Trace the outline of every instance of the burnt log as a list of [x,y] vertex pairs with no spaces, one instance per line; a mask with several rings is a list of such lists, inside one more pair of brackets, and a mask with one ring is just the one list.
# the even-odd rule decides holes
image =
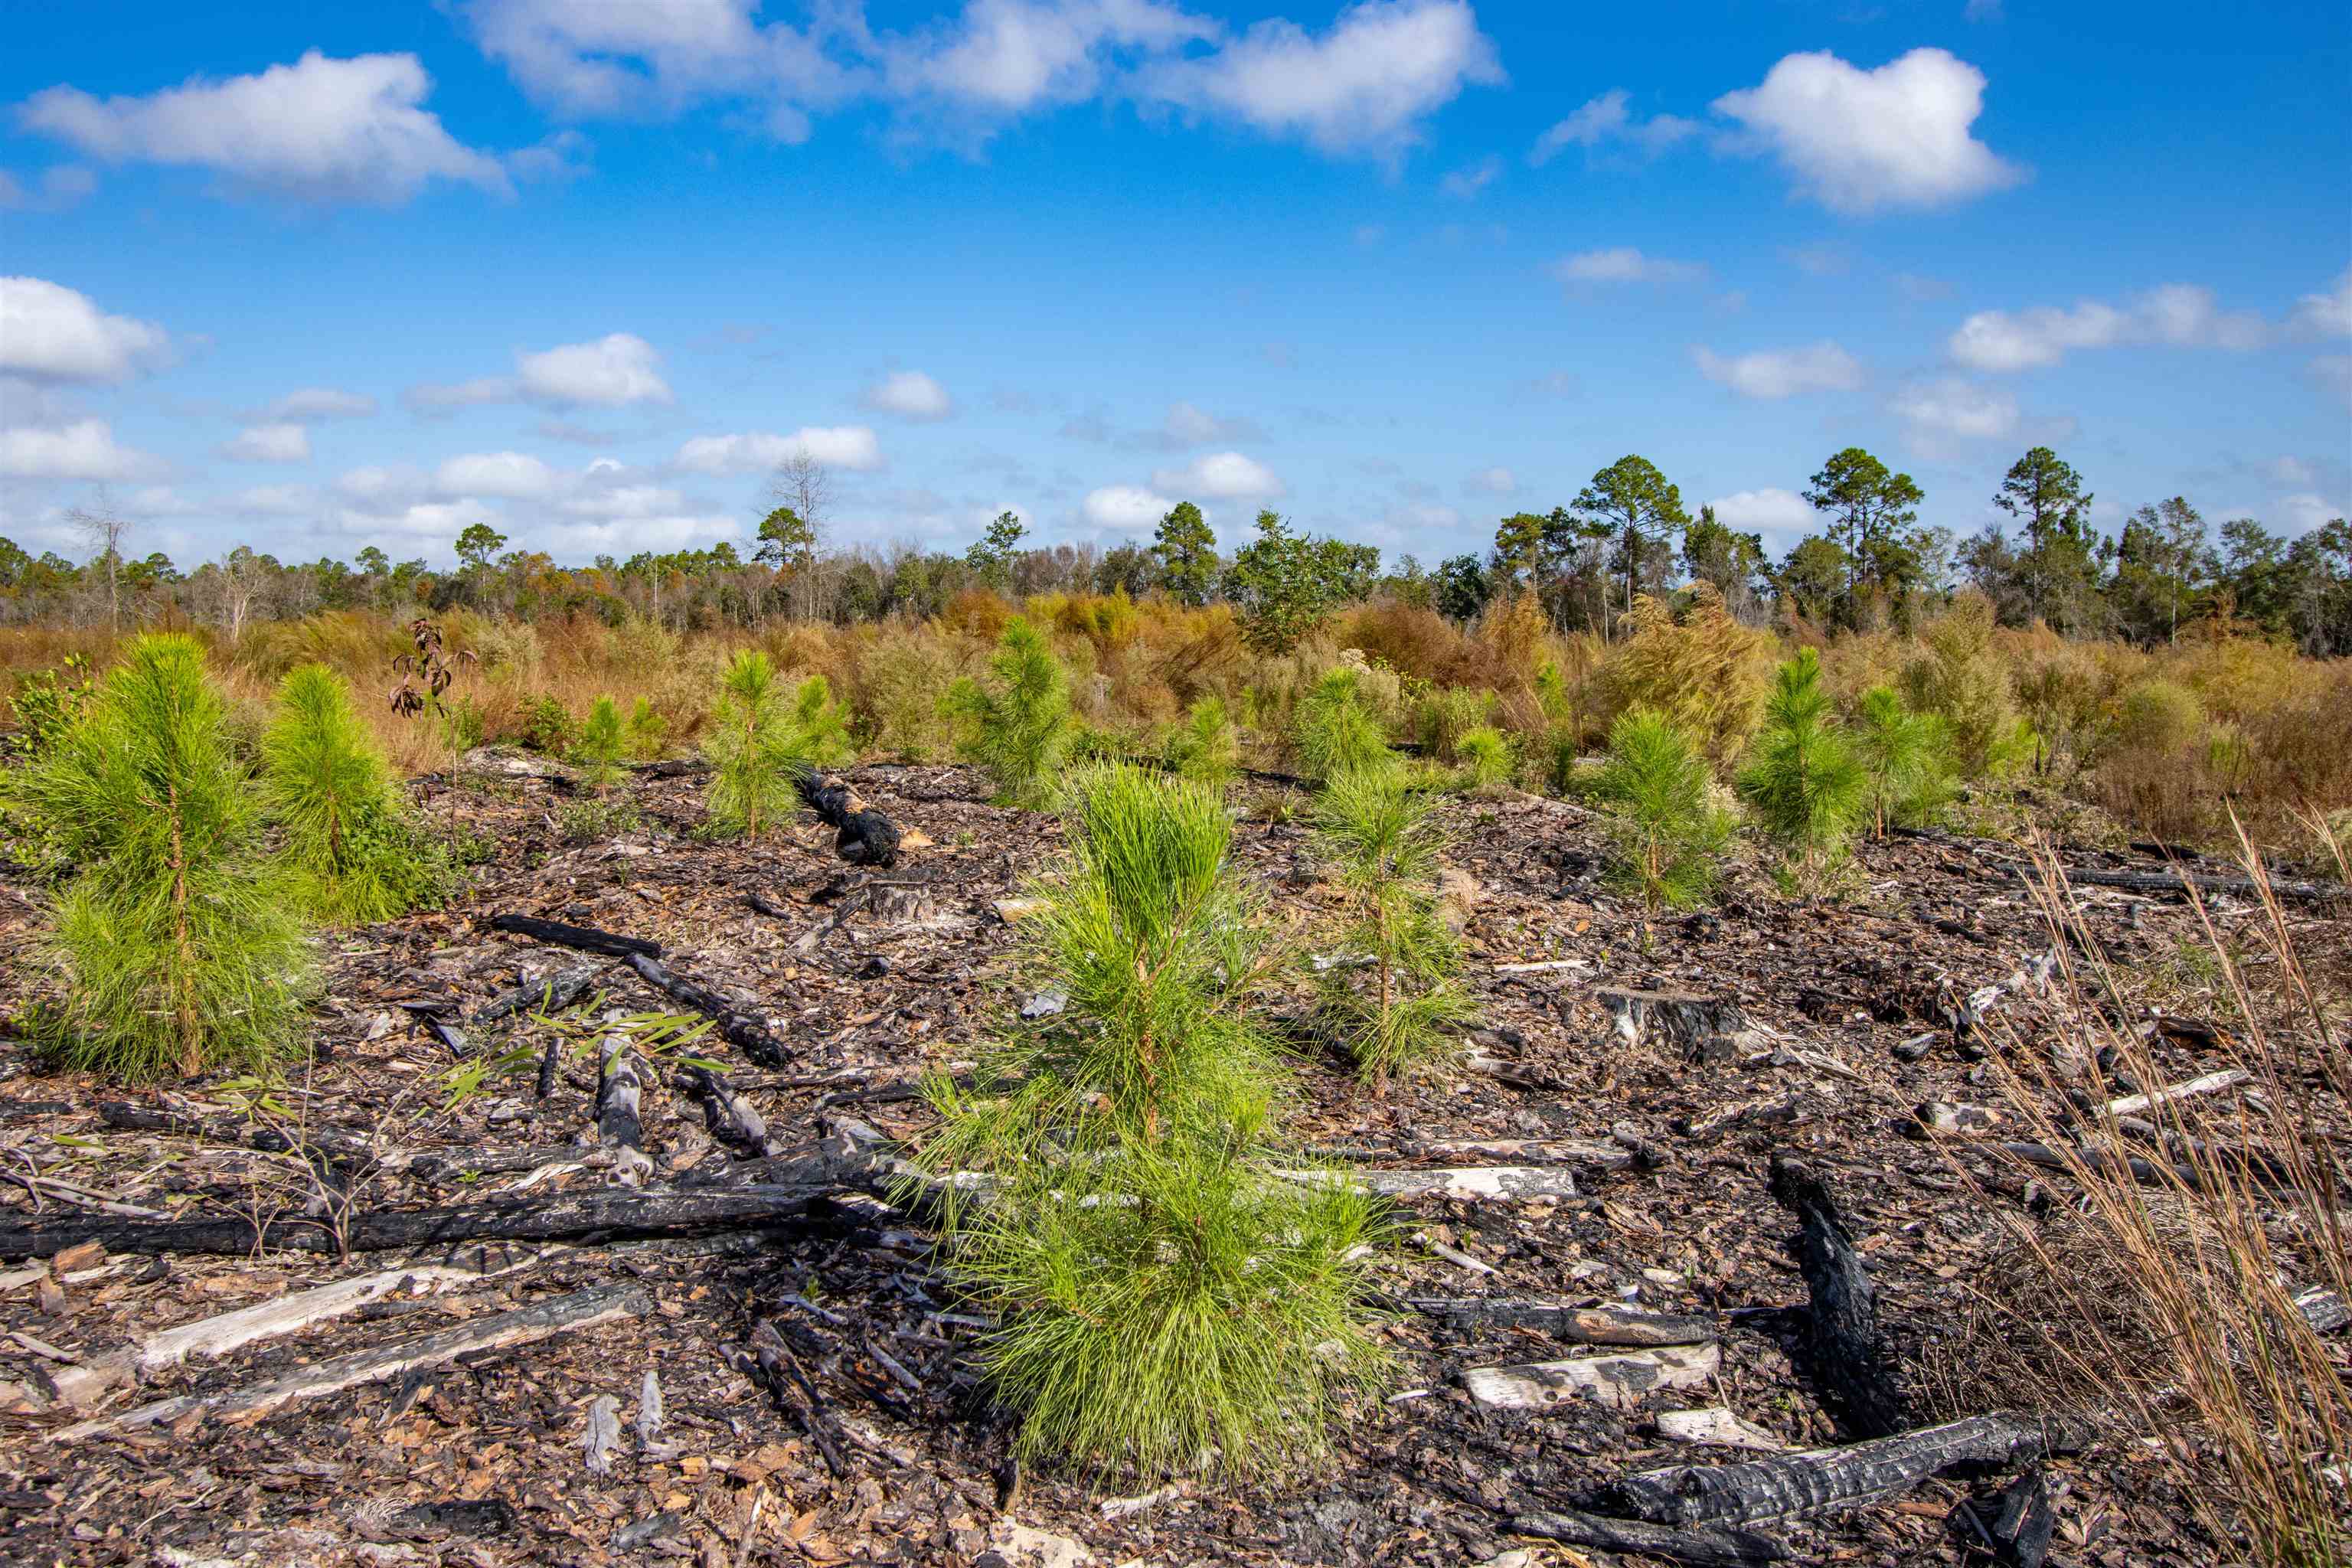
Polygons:
[[1404,1303],[1414,1310],[1460,1329],[1494,1327],[1530,1329],[1574,1342],[1614,1346],[1652,1347],[1701,1344],[1716,1340],[1720,1330],[1717,1321],[1708,1317],[1651,1311],[1631,1307],[1606,1305],[1585,1306],[1513,1299],[1411,1298]]
[[572,1006],[589,992],[598,972],[593,965],[572,965],[562,969],[540,982],[521,984],[502,992],[474,1015],[473,1021],[477,1026],[534,1010],[551,1015]]
[[1619,1037],[1629,1047],[1637,1047],[1653,1035],[1677,1047],[1693,1059],[1721,1059],[1733,1052],[1736,1038],[1746,1027],[1745,1016],[1737,1000],[1687,993],[1603,988],[1595,993],[1612,1017]]
[[746,1157],[774,1157],[782,1153],[782,1146],[769,1134],[763,1117],[722,1075],[699,1067],[688,1067],[676,1080],[678,1087],[702,1104],[707,1130],[721,1143]]
[[1874,1289],[1827,1183],[1809,1164],[1778,1156],[1770,1167],[1769,1188],[1774,1200],[1798,1218],[1801,1228],[1790,1247],[1808,1287],[1810,1301],[1800,1344],[1809,1373],[1849,1429],[1867,1438],[1900,1433],[1908,1423],[1906,1406],[1878,1320]]
[[616,1152],[615,1179],[627,1185],[637,1185],[651,1170],[651,1163],[644,1152],[641,1108],[643,1078],[639,1062],[628,1052],[625,1037],[613,1036],[601,1058],[596,1109],[598,1142]]
[[1953,1510],[1948,1523],[1966,1562],[1970,1564],[1997,1563],[2001,1568],[2044,1568],[2054,1533],[2056,1516],[2044,1474],[2038,1467],[2019,1477],[1985,1500],[1963,1500]]
[[528,937],[539,942],[611,957],[642,956],[658,960],[663,951],[660,944],[653,941],[514,913],[493,915],[487,923],[492,931]]
[[803,773],[794,780],[801,798],[823,821],[836,830],[835,847],[837,857],[849,864],[886,869],[897,864],[902,838],[901,831],[882,813],[867,806],[841,779]]
[[1574,1511],[1556,1510],[1517,1515],[1509,1527],[1515,1534],[1606,1551],[1657,1557],[1706,1568],[1743,1568],[1747,1565],[1788,1561],[1796,1555],[1787,1543],[1773,1537],[1742,1530],[1719,1528],[1676,1530],[1636,1521],[1610,1519]]
[[[2264,887],[2250,878],[2189,872],[2175,868],[2159,871],[2134,871],[2066,867],[2058,869],[2064,883],[2150,893],[2182,893],[2191,891],[2257,898]],[[2266,879],[2267,889],[2276,897],[2309,901],[2324,901],[2352,898],[2352,887],[2339,883],[2284,879]],[[2030,873],[2015,872],[2022,879],[2031,879]]]
[[633,953],[628,960],[631,968],[648,984],[683,1005],[711,1018],[719,1033],[756,1065],[771,1068],[784,1067],[787,1058],[783,1045],[764,1025],[740,1010],[719,994],[668,969],[652,956]]
[[324,1219],[286,1211],[260,1222],[243,1216],[183,1220],[131,1220],[99,1214],[55,1210],[0,1227],[0,1258],[41,1258],[93,1240],[111,1253],[247,1255],[278,1249],[330,1255],[482,1241],[604,1240],[683,1235],[804,1220],[837,1185],[750,1184],[693,1189],[611,1189],[415,1210],[377,1210],[351,1215],[339,1231]]
[[2084,1449],[2095,1436],[2091,1422],[2079,1416],[2038,1416],[1999,1411],[1842,1447],[1780,1455],[1724,1466],[1675,1466],[1638,1472],[1601,1484],[1578,1500],[1581,1508],[1605,1514],[1680,1528],[1735,1526],[1807,1517],[1897,1495],[1930,1476],[1958,1469],[2009,1470]]

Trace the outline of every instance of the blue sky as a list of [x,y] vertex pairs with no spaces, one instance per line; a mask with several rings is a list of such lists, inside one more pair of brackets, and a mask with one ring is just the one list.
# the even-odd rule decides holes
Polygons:
[[1499,515],[1565,503],[1596,468],[1633,451],[1780,551],[1808,526],[1797,492],[1830,451],[1863,444],[1918,477],[1927,521],[1972,533],[2005,467],[2030,444],[2053,445],[2085,474],[2104,522],[2171,494],[2291,534],[2352,509],[2352,20],[2341,4],[2243,8],[1965,1],[1601,7],[1432,0],[1210,8],[1205,0],[456,0],[442,5],[86,7],[25,0],[0,54],[0,534],[70,552],[63,512],[106,499],[184,567],[243,542],[303,560],[375,544],[439,563],[473,520],[570,561],[748,537],[777,458],[805,448],[835,476],[835,542],[960,548],[1008,506],[1043,540],[1142,538],[1172,500],[1198,500],[1230,541],[1260,507],[1427,561],[1488,546]]

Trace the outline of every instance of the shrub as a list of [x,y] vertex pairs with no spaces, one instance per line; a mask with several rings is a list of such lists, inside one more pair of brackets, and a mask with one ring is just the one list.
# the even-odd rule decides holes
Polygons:
[[446,852],[416,824],[393,783],[387,764],[352,703],[344,679],[321,663],[294,668],[278,686],[276,715],[261,741],[263,797],[268,816],[285,835],[285,857],[292,895],[309,916],[331,925],[373,923],[439,900],[451,875]]
[[1941,721],[1933,716],[1909,712],[1894,689],[1879,685],[1864,693],[1854,728],[1855,752],[1867,778],[1866,798],[1874,835],[1883,838],[1890,821],[1917,811],[1940,796],[1945,772],[1946,744]]
[[11,702],[16,726],[10,745],[18,754],[31,758],[45,755],[77,720],[97,689],[89,658],[79,653],[68,653],[58,668],[19,673]]
[[24,767],[9,786],[17,801],[81,870],[58,904],[52,948],[69,978],[68,998],[58,1018],[63,1053],[73,1065],[122,1079],[145,1079],[225,1064],[257,1068],[287,1048],[299,1019],[311,959],[279,865],[263,851],[253,782],[226,741],[226,703],[205,677],[202,649],[185,636],[152,636],[137,640],[48,753]]
[[856,752],[843,711],[834,700],[829,682],[824,675],[810,675],[798,685],[793,699],[791,720],[795,734],[793,745],[798,755],[821,765],[836,765],[854,759]]
[[1043,808],[1051,799],[1056,780],[1075,738],[1066,672],[1043,635],[1025,619],[1010,619],[989,665],[991,685],[964,677],[952,684],[943,700],[942,710],[961,722],[959,753],[983,767],[996,785],[1000,801],[1033,809]]
[[1483,726],[1462,734],[1455,747],[1464,787],[1479,791],[1498,789],[1510,782],[1516,767],[1511,742],[1497,728]]
[[1821,684],[1818,655],[1808,647],[1780,667],[1772,694],[1766,704],[1766,723],[1738,779],[1738,790],[1769,837],[1795,854],[1809,870],[1835,857],[1861,811],[1868,780],[1849,740],[1832,721],[1829,700]]
[[1708,799],[1708,767],[1687,736],[1673,721],[1654,709],[1636,707],[1621,714],[1612,728],[1607,760],[1595,780],[1592,796],[1609,811],[1615,879],[1639,893],[1651,919],[1665,908],[1690,908],[1705,901],[1717,881],[1718,859],[1729,839],[1728,817]]
[[1769,639],[1732,617],[1711,584],[1696,584],[1688,607],[1678,619],[1664,600],[1637,595],[1630,616],[1634,634],[1616,648],[1602,669],[1602,680],[1616,707],[1650,706],[1664,714],[1718,763],[1734,755],[1755,728],[1770,681]]
[[785,704],[772,664],[764,653],[750,649],[737,656],[725,672],[704,750],[715,771],[706,798],[714,828],[750,840],[796,808],[795,780],[809,763],[797,746],[802,735]]
[[1470,1002],[1455,980],[1459,948],[1438,914],[1437,869],[1446,838],[1435,821],[1428,796],[1409,792],[1402,769],[1379,767],[1344,772],[1330,778],[1316,804],[1317,846],[1349,901],[1350,918],[1334,963],[1325,970],[1319,1010],[1326,1025],[1342,1041],[1364,1079],[1376,1081],[1441,1058],[1450,1050],[1450,1033],[1470,1016]]
[[2150,679],[2138,681],[2126,690],[2119,702],[2116,729],[2116,742],[2122,747],[2163,752],[2183,752],[2197,742],[2205,723],[2204,709],[2194,692],[2170,679]]
[[1326,780],[1342,773],[1392,765],[1395,754],[1388,747],[1385,729],[1362,687],[1366,672],[1361,667],[1342,664],[1327,670],[1297,705],[1293,745],[1303,769],[1309,776]]
[[625,748],[622,720],[614,698],[601,694],[594,701],[582,728],[578,752],[583,781],[600,795],[622,775],[621,761]]
[[659,757],[665,749],[668,722],[646,695],[635,697],[627,722],[626,745],[630,756],[636,760],[652,760]]
[[1927,652],[1904,667],[1902,691],[1913,710],[1935,714],[1944,721],[1954,763],[1965,777],[1981,777],[2011,766],[2032,737],[2021,731],[2012,702],[2011,682],[1992,647],[1994,611],[1990,601],[1979,594],[1961,594],[1946,615],[1927,627],[1923,637]]
[[1036,885],[1045,907],[1028,922],[1028,959],[1036,978],[1066,998],[1059,1014],[1009,1027],[987,1047],[970,1091],[939,1076],[929,1087],[944,1121],[919,1161],[934,1176],[973,1172],[988,1180],[984,1196],[960,1181],[939,1186],[953,1273],[978,1308],[998,1319],[982,1353],[998,1396],[1024,1415],[1016,1452],[1157,1473],[1206,1463],[1230,1472],[1273,1470],[1323,1452],[1337,1405],[1382,1364],[1359,1310],[1362,1255],[1377,1224],[1371,1202],[1346,1184],[1280,1178],[1268,1140],[1273,1053],[1258,1025],[1259,994],[1276,965],[1229,860],[1230,823],[1219,791],[1114,764],[1080,774],[1070,791],[1072,855],[1061,874]]
[[1433,687],[1424,691],[1413,710],[1414,738],[1430,755],[1447,763],[1460,762],[1458,748],[1465,735],[1491,725],[1496,699],[1493,692],[1461,687]]
[[551,695],[542,694],[525,700],[518,716],[514,731],[516,742],[527,750],[559,757],[571,753],[575,744],[576,730],[572,715],[561,700]]
[[1222,788],[1233,779],[1240,762],[1237,736],[1223,700],[1212,694],[1192,703],[1186,721],[1169,736],[1166,757],[1180,776]]

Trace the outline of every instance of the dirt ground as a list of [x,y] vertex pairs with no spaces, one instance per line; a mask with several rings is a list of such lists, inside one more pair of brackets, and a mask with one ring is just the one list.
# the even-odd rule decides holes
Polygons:
[[[1449,800],[1454,865],[1476,880],[1466,967],[1484,1016],[1458,1070],[1372,1093],[1328,1057],[1298,1061],[1290,1135],[1368,1167],[1544,1163],[1548,1144],[1640,1149],[1638,1164],[1577,1166],[1574,1197],[1413,1202],[1375,1271],[1401,1372],[1392,1395],[1351,1412],[1327,1468],[1280,1487],[1167,1485],[1011,1468],[1008,1426],[969,1366],[975,1332],[916,1229],[868,1202],[832,1206],[771,1231],[572,1247],[495,1246],[354,1257],[116,1256],[80,1260],[61,1283],[1,1261],[0,1560],[29,1563],[1633,1563],[1513,1537],[1510,1521],[1632,1468],[1741,1455],[1662,1441],[1658,1411],[1723,1404],[1796,1447],[1841,1440],[1767,1312],[1805,1300],[1765,1168],[1779,1151],[1811,1160],[1841,1198],[1930,1414],[1988,1272],[1996,1205],[2048,1200],[1982,1153],[1905,1134],[1919,1101],[1988,1102],[1995,1038],[1955,1039],[1952,1000],[2014,974],[2053,942],[2005,845],[1916,837],[1861,846],[1857,883],[1842,901],[1789,901],[1744,868],[1713,910],[1664,921],[1645,951],[1638,915],[1601,889],[1598,829],[1575,805],[1519,797]],[[546,1037],[527,1016],[472,1021],[499,993],[590,963],[611,1006],[672,1010],[625,966],[488,931],[489,914],[517,911],[658,941],[669,964],[767,1021],[789,1055],[780,1071],[703,1040],[786,1146],[861,1130],[920,1138],[919,1073],[966,1059],[992,1021],[1026,998],[1002,901],[1057,852],[1056,821],[986,805],[981,781],[958,768],[868,766],[849,775],[872,804],[932,839],[873,888],[813,823],[758,848],[702,843],[697,779],[640,776],[630,786],[641,820],[595,842],[565,842],[561,783],[425,781],[425,805],[470,822],[496,850],[457,906],[331,938],[315,1067],[288,1098],[301,1120],[404,1154],[360,1182],[361,1207],[424,1207],[516,1189],[602,1188],[608,1170],[488,1166],[480,1152],[594,1143],[594,1065],[568,1064],[542,1100],[528,1067],[445,1109],[453,1053],[400,1004],[439,1004],[478,1057]],[[23,1041],[0,1039],[0,1224],[99,1198],[181,1216],[300,1203],[292,1159],[218,1131],[232,1105],[215,1084],[165,1096],[46,1072]],[[1464,1369],[1591,1353],[1530,1330],[1448,1329],[1405,1300],[1476,1295],[1616,1303],[1725,1316],[1713,1386],[1651,1395],[1628,1411],[1579,1399],[1535,1412],[1483,1408],[1464,1387]],[[206,1414],[68,1444],[54,1436],[76,1420],[181,1394],[209,1394],[597,1285],[637,1285],[650,1310],[237,1419]],[[493,1271],[434,1294],[401,1290],[299,1333],[157,1372],[73,1412],[47,1396],[55,1373],[154,1332],[331,1280],[435,1263]],[[2231,1544],[2204,1540],[2141,1446],[2125,1439],[2051,1468],[2060,1521],[2053,1563],[2115,1568],[2232,1561]],[[1800,1563],[1961,1563],[1948,1515],[1999,1482],[1937,1479],[1897,1499],[1786,1530]],[[2197,919],[2179,898],[2081,889],[2085,922],[2127,973],[2194,999]],[[1752,1031],[1713,1059],[1620,1037],[1597,993],[1613,985],[1736,999]],[[1261,808],[1240,824],[1236,847],[1279,921],[1304,932],[1330,912],[1299,822]],[[657,1069],[642,1110],[656,1180],[683,1183],[728,1165],[694,1102]],[[821,1395],[839,1474],[793,1414],[730,1360],[769,1318]],[[32,951],[46,892],[19,872],[0,880],[0,1007],[17,1008],[42,984]],[[2305,959],[2340,998],[2352,952],[2345,921],[2296,912]],[[588,1468],[583,1443],[597,1396],[611,1395],[621,1433],[605,1474]],[[2031,987],[2004,1003],[2022,1041],[2063,1024]],[[2163,1037],[2168,1079],[2210,1067],[2193,1028]],[[137,1128],[101,1101],[179,1110],[209,1129]],[[666,1421],[649,1444],[634,1433],[647,1373],[657,1374]],[[2221,900],[2225,932],[2252,911]],[[2155,864],[2084,853],[2078,865]]]

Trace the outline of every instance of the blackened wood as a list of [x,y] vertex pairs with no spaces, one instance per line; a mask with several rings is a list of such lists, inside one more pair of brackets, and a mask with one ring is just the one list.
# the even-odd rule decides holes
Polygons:
[[754,1325],[749,1348],[730,1348],[729,1362],[768,1390],[782,1408],[793,1415],[817,1447],[831,1474],[838,1479],[848,1474],[848,1465],[835,1438],[823,1397],[771,1321],[762,1317]]
[[897,864],[901,842],[901,832],[884,813],[871,809],[840,779],[803,773],[795,781],[801,798],[828,825],[836,829],[835,852],[845,863],[886,869]]
[[1738,1568],[1793,1559],[1794,1552],[1783,1541],[1752,1531],[1720,1528],[1677,1530],[1637,1521],[1610,1519],[1574,1511],[1549,1511],[1518,1515],[1511,1523],[1512,1533],[1612,1552],[1643,1554],[1708,1568]]
[[1842,1447],[1774,1456],[1733,1465],[1670,1467],[1632,1474],[1603,1484],[1580,1500],[1580,1506],[1596,1512],[1681,1528],[1742,1525],[1803,1517],[1857,1505],[1904,1491],[1930,1476],[1958,1468],[2010,1469],[2083,1449],[2095,1435],[2088,1420],[2069,1416],[2043,1417],[2000,1411]]
[[1987,1500],[1962,1500],[1950,1515],[1951,1531],[1968,1563],[1995,1563],[2002,1568],[2043,1568],[2053,1538],[2056,1514],[2042,1471],[2037,1467],[2010,1482]]
[[[352,1253],[487,1240],[611,1239],[688,1234],[795,1220],[810,1214],[832,1186],[751,1184],[684,1190],[609,1189],[439,1208],[365,1212],[350,1216],[342,1239]],[[270,1217],[258,1227],[247,1217],[142,1222],[54,1209],[21,1223],[0,1226],[0,1258],[45,1257],[85,1241],[98,1241],[111,1253],[204,1253],[236,1256],[278,1248],[335,1255],[338,1239],[324,1221],[289,1212]]]
[[1898,1433],[1908,1424],[1906,1407],[1879,1322],[1874,1289],[1827,1183],[1809,1164],[1781,1156],[1771,1163],[1769,1185],[1772,1198],[1797,1217],[1801,1226],[1791,1248],[1808,1287],[1810,1306],[1801,1340],[1809,1373],[1851,1431],[1869,1438]]
[[788,1060],[782,1043],[760,1022],[741,1012],[716,992],[675,973],[650,956],[632,953],[628,961],[633,970],[646,983],[683,1005],[711,1018],[721,1036],[742,1051],[757,1066],[781,1068]]
[[658,960],[663,950],[659,942],[592,928],[572,925],[514,913],[492,915],[487,925],[493,931],[525,936],[541,942],[613,957],[643,956]]
[[706,1127],[718,1141],[744,1156],[772,1157],[782,1152],[782,1146],[769,1134],[763,1117],[722,1075],[699,1067],[688,1067],[677,1080],[678,1086],[702,1104]]
[[[2058,875],[2066,883],[2154,893],[2181,893],[2192,889],[2200,892],[2259,897],[2262,888],[2252,879],[2167,869],[2163,871],[2136,871],[2070,867],[2062,867]],[[2314,902],[2352,898],[2352,889],[2339,883],[2271,878],[2268,882],[2269,891],[2281,898]],[[2035,879],[2037,873],[2011,868],[2021,879]]]
[[568,1008],[587,994],[598,973],[593,964],[566,967],[539,983],[519,984],[501,993],[473,1016],[477,1025],[534,1010],[551,1014]]
[[544,1046],[538,1069],[536,1083],[536,1098],[543,1100],[551,1096],[554,1088],[561,1061],[562,1051],[560,1036],[551,1036]]
[[1715,1340],[1720,1332],[1719,1321],[1708,1317],[1650,1311],[1622,1306],[1586,1306],[1513,1299],[1415,1299],[1405,1301],[1412,1310],[1442,1320],[1456,1328],[1492,1327],[1533,1329],[1570,1342],[1588,1344],[1649,1347],[1698,1344]]

